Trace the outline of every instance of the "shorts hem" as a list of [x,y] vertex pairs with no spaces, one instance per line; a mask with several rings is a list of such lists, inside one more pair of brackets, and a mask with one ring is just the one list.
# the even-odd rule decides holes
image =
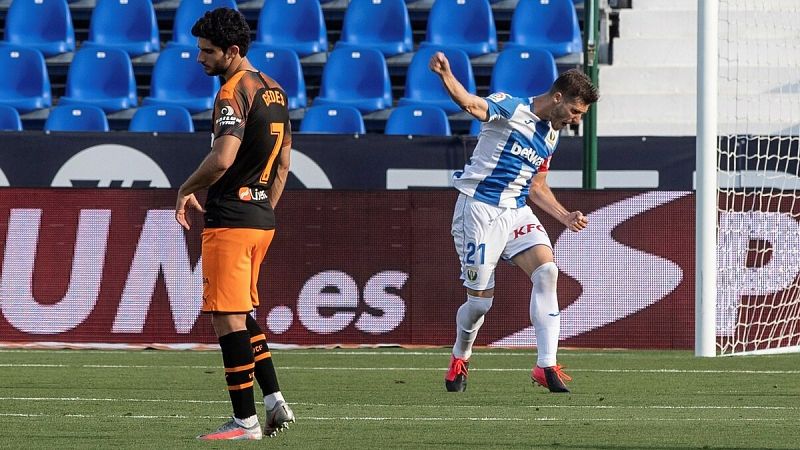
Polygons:
[[513,264],[512,260],[517,256],[537,246],[543,245],[551,249],[551,251],[555,251],[554,250],[552,246],[545,243],[537,243],[525,248],[525,249],[519,251],[509,257],[505,257],[501,256],[501,259],[508,262]]
[[490,286],[481,289],[477,289],[474,287],[468,286],[464,283],[462,284],[465,288],[470,289],[476,291],[484,291],[492,289],[496,288],[494,284]]
[[252,309],[248,311],[231,311],[209,310],[202,310],[201,313],[208,314],[215,314],[213,313],[222,314],[248,314],[254,311],[254,309]]

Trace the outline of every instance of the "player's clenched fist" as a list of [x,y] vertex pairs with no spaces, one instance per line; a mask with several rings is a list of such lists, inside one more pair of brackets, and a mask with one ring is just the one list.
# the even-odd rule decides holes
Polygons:
[[429,68],[435,73],[441,75],[450,71],[449,62],[443,52],[435,52],[432,56],[429,62]]
[[576,232],[581,230],[585,228],[588,224],[588,218],[579,211],[574,211],[567,216],[567,220],[565,224],[570,230]]

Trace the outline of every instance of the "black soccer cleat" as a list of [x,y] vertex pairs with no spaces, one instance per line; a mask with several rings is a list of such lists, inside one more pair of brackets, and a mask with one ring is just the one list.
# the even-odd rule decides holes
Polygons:
[[562,366],[558,365],[542,368],[537,365],[533,369],[531,373],[531,378],[533,382],[549,389],[550,392],[557,393],[569,393],[570,391],[565,385],[564,381],[572,381],[571,377],[562,371]]

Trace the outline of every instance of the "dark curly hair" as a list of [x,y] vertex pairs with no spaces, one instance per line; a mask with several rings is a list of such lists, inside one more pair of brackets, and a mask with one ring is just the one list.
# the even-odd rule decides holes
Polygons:
[[250,43],[250,38],[251,30],[245,18],[239,11],[228,8],[218,8],[207,12],[193,26],[191,32],[193,36],[201,38],[208,39],[212,44],[221,48],[224,52],[233,45],[239,46],[239,53],[242,57],[246,56]]

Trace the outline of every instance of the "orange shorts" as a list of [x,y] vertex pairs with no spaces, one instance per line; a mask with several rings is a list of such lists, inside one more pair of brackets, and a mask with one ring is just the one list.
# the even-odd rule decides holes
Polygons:
[[248,313],[259,304],[257,284],[260,267],[276,230],[268,230],[241,228],[207,228],[202,233],[202,251],[203,297],[202,312],[239,313]]

